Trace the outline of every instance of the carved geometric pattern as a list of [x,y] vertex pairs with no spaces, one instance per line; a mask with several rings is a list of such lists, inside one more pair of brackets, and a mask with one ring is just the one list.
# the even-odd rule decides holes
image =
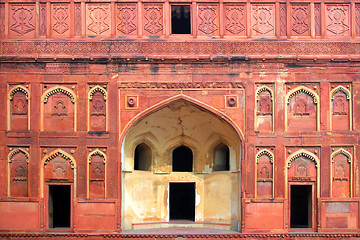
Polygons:
[[40,32],[39,30],[40,36],[46,36],[47,28],[47,18],[46,3],[40,3]]
[[71,157],[70,157],[68,153],[63,150],[59,149],[58,149],[49,154],[52,154],[46,158],[44,162],[44,165],[46,165],[53,160],[59,157],[66,160],[69,160],[70,164],[70,166],[72,169],[76,168],[76,164],[75,160]]
[[264,91],[260,93],[259,93],[257,97],[258,98],[257,103],[258,104],[257,109],[257,114],[260,115],[271,115],[272,113],[272,97],[270,92],[268,91]]
[[280,3],[280,35],[282,36],[286,36],[287,34],[287,10],[286,3]]
[[56,94],[60,93],[65,95],[69,97],[70,97],[72,103],[76,102],[75,101],[75,97],[74,94],[65,88],[59,86],[57,87],[56,87],[50,91],[46,93],[46,96],[45,94],[43,102],[45,103],[47,102],[49,97]]
[[117,17],[119,20],[117,27],[118,30],[125,34],[129,34],[137,30],[136,21],[136,6],[134,3],[133,5],[123,6],[118,6],[117,9]]
[[153,82],[140,83],[126,82],[121,82],[118,87],[123,89],[130,88],[148,88],[169,89],[181,89],[202,88],[241,88],[242,90],[243,86],[242,83],[238,82],[169,82],[165,83]]
[[155,6],[145,6],[144,9],[144,15],[145,21],[144,30],[151,34],[156,34],[163,30],[163,9],[162,5],[157,5]]
[[68,23],[69,13],[68,14],[69,8],[67,4],[62,5],[58,4],[59,5],[53,5],[53,24],[52,29],[58,34],[63,34],[68,31],[70,27]]
[[11,114],[14,115],[27,115],[28,111],[28,101],[26,96],[23,92],[19,91],[14,94],[13,93],[11,100],[10,98],[11,104]]
[[321,36],[321,7],[320,3],[315,3],[314,6],[314,10],[315,26],[315,35],[317,36]]
[[294,34],[302,35],[308,31],[310,27],[310,19],[309,15],[310,13],[310,9],[308,4],[292,4],[291,10],[292,14],[292,24],[291,28]]
[[356,35],[360,35],[360,4],[355,4],[355,33]]
[[75,3],[75,36],[81,36],[82,29],[81,28],[81,22],[82,24],[81,15],[81,3]]
[[348,101],[347,97],[345,93],[341,91],[335,92],[332,98],[333,100],[333,110],[332,114],[335,115],[347,115],[348,113],[348,105],[347,101]]
[[216,31],[218,28],[217,24],[215,23],[217,16],[217,7],[215,6],[199,6],[198,8],[200,23],[198,27],[199,31],[200,31],[208,35]]
[[10,27],[10,30],[15,32],[21,35],[23,35],[35,30],[35,23],[34,25],[35,16],[34,12],[35,8],[34,5],[15,5],[11,7],[11,17],[12,23]]
[[0,3],[0,36],[3,36],[5,33],[5,5],[4,3]]
[[288,97],[287,102],[287,104],[289,104],[292,98],[296,96],[297,94],[302,93],[303,93],[310,96],[313,100],[315,104],[316,103],[318,102],[318,97],[314,92],[310,90],[306,87],[299,87],[291,93]]
[[9,153],[8,157],[9,169],[10,175],[8,176],[9,178],[9,196],[18,197],[27,197],[28,193],[27,184],[28,176],[28,172],[29,154],[25,149],[21,148],[16,148]]
[[327,23],[327,30],[336,35],[342,34],[350,29],[349,24],[349,11],[348,13],[349,6],[347,5],[329,5],[326,7],[327,13],[327,20],[331,21]]
[[109,7],[108,5],[104,5],[92,6],[88,5],[89,15],[89,23],[86,28],[97,35],[99,35],[103,33],[108,30],[109,30],[110,27],[108,22],[109,22],[110,17],[109,16]]
[[245,15],[245,6],[243,5],[240,5],[236,6],[227,6],[226,9],[226,24],[225,29],[229,32],[235,35],[240,33],[244,31],[245,29],[244,21]]
[[100,180],[104,181],[105,173],[105,169],[106,157],[104,153],[98,149],[97,149],[89,154],[89,159],[88,161],[90,165],[90,181],[93,180]]
[[304,149],[302,149],[292,154],[289,158],[287,166],[289,168],[291,166],[291,162],[294,161],[299,158],[306,158],[314,162],[315,163],[315,167],[318,167],[318,158],[312,153]]
[[255,5],[252,7],[253,13],[252,17],[254,20],[254,24],[252,25],[252,29],[258,33],[262,35],[266,34],[274,30],[273,17],[273,6],[265,5]]

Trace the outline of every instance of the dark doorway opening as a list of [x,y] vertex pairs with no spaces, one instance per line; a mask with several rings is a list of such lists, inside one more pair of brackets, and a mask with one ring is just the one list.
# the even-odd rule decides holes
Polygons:
[[169,200],[170,206],[170,220],[186,220],[195,221],[195,183],[170,183],[170,202]]
[[71,206],[70,202],[71,196],[71,185],[49,185],[49,228],[70,228],[70,216]]
[[171,25],[172,29],[171,30],[172,34],[191,34],[190,10],[190,5],[172,5],[171,8]]
[[291,214],[290,218],[291,228],[311,228],[312,226],[312,186],[310,185],[292,185],[290,189],[291,189]]
[[191,149],[185,146],[180,146],[173,151],[173,154],[172,159],[173,159],[172,163],[173,169],[171,169],[175,172],[192,172],[193,164],[193,154]]

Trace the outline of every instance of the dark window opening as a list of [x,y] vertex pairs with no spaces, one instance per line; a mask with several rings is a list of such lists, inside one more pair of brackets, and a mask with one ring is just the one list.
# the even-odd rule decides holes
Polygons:
[[173,151],[172,162],[173,169],[171,169],[175,172],[192,172],[193,164],[193,154],[190,148],[189,148],[185,146],[180,146]]
[[142,170],[146,171],[150,170],[152,157],[152,152],[150,148],[145,143],[141,143],[135,148],[134,159],[134,170]]
[[190,14],[190,5],[172,5],[171,8],[171,20],[172,34],[191,34],[191,26],[190,19],[191,21]]
[[291,228],[311,228],[312,224],[312,186],[310,185],[292,185],[291,188],[291,217],[290,215]]
[[49,228],[70,228],[71,196],[71,190],[70,192],[71,186],[69,185],[50,185],[49,188]]
[[218,144],[214,149],[214,165],[213,167],[214,171],[228,171],[229,169],[229,147],[224,144]]
[[170,199],[169,204],[170,202],[170,220],[186,220],[195,221],[195,183],[170,183]]

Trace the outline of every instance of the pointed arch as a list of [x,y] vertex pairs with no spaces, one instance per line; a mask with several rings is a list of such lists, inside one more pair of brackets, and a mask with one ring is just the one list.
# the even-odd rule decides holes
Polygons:
[[274,154],[266,148],[263,149],[256,153],[255,158],[255,197],[256,199],[258,195],[257,190],[258,192],[258,166],[260,158],[265,155],[266,156],[269,158],[271,166],[272,172],[272,177],[271,175],[272,181],[271,179],[272,187],[272,198],[276,197],[275,196],[275,178],[274,180],[275,173],[274,158]]
[[88,96],[89,100],[92,100],[92,96],[93,96],[95,92],[99,92],[103,94],[105,100],[107,100],[107,98],[108,98],[106,89],[105,89],[102,87],[98,85],[95,86],[89,90]]
[[260,157],[264,155],[267,155],[269,158],[271,163],[275,162],[274,161],[274,154],[267,149],[263,149],[257,153],[255,157],[256,158],[256,162],[258,162]]
[[304,93],[312,98],[314,103],[316,104],[316,130],[319,131],[320,129],[320,100],[318,94],[312,90],[304,86],[300,86],[293,89],[286,94],[285,101],[285,128],[287,131],[288,123],[288,106],[290,103],[291,99],[295,96],[300,93]]
[[264,85],[262,86],[261,87],[257,89],[255,94],[256,100],[260,100],[258,98],[259,94],[266,91],[270,93],[271,99],[273,102],[274,92],[270,87]]
[[291,165],[291,162],[300,157],[304,157],[315,163],[316,171],[316,180],[317,196],[319,199],[320,195],[320,161],[318,157],[313,153],[309,151],[304,149],[301,149],[297,151],[288,156],[285,163],[285,180],[286,184],[285,187],[286,195],[288,198],[287,194],[288,188],[288,171]]
[[339,148],[333,152],[332,153],[330,157],[331,161],[330,177],[331,181],[330,192],[330,197],[332,197],[333,192],[332,194],[333,177],[333,173],[334,159],[337,155],[342,154],[347,157],[347,160],[350,165],[350,171],[349,175],[350,179],[349,178],[350,184],[350,197],[353,197],[353,160],[352,162],[353,157],[351,153],[343,148]]
[[[258,103],[260,99],[259,98],[260,94],[264,92],[268,92],[270,94],[271,106],[271,129],[273,132],[275,128],[274,111],[275,104],[274,97],[274,90],[269,87],[265,85],[261,85],[256,91],[255,96],[255,112],[254,110],[255,115],[255,119],[256,119],[262,116],[258,116],[259,114]],[[255,121],[255,129],[257,129],[257,121]]]
[[348,99],[349,107],[348,105],[349,117],[348,119],[349,123],[349,130],[352,131],[352,96],[350,90],[341,85],[339,85],[330,91],[330,105],[331,109],[330,114],[330,127],[332,131],[333,129],[333,123],[332,125],[333,120],[333,116],[332,116],[334,108],[333,105],[334,97],[336,93],[341,92],[345,94],[346,98],[347,101]]
[[26,162],[28,165],[29,161],[29,152],[22,148],[17,148],[12,150],[11,150],[8,155],[8,197],[12,196],[11,195],[11,167],[12,159],[15,155],[19,153],[23,153],[26,159]]
[[106,180],[107,178],[107,174],[106,167],[107,159],[106,154],[102,151],[100,149],[96,148],[96,149],[92,151],[88,154],[87,161],[87,198],[90,198],[90,165],[92,161],[92,157],[96,155],[97,155],[103,158],[104,170],[104,198],[106,198],[107,188]]
[[7,102],[8,108],[7,129],[9,132],[11,129],[11,102],[13,99],[14,95],[18,92],[25,94],[25,98],[27,101],[27,126],[27,130],[30,130],[30,90],[25,87],[21,85],[16,85],[9,90],[8,95],[8,104]]
[[45,165],[55,158],[60,155],[62,157],[70,162],[70,165],[74,172],[73,171],[74,177],[74,198],[76,198],[76,193],[77,179],[76,175],[77,171],[77,166],[75,158],[68,153],[63,150],[59,148],[55,150],[44,156],[41,161],[40,170],[40,195],[43,199],[44,197],[44,183],[45,185],[44,179],[44,175]]
[[44,120],[45,122],[44,115],[45,114],[44,111],[45,107],[44,106],[47,102],[49,98],[50,97],[58,93],[62,93],[69,97],[71,101],[74,105],[74,126],[73,128],[75,133],[77,130],[77,98],[75,93],[71,90],[66,87],[61,86],[57,85],[59,86],[55,86],[48,89],[42,94],[41,101],[41,121],[40,130],[43,131],[44,131]]
[[344,93],[346,96],[347,100],[350,100],[351,98],[351,92],[346,88],[340,85],[335,88],[331,90],[330,95],[330,96],[333,101],[334,95],[334,94],[340,91]]
[[103,99],[105,102],[105,113],[102,112],[103,111],[97,112],[93,114],[97,116],[98,117],[103,118],[105,117],[105,131],[108,131],[108,93],[106,89],[98,85],[96,85],[89,90],[88,95],[88,99],[87,103],[88,107],[87,127],[87,131],[91,131],[91,119],[92,111],[91,102],[93,99],[93,95],[97,92],[101,93],[103,95]]

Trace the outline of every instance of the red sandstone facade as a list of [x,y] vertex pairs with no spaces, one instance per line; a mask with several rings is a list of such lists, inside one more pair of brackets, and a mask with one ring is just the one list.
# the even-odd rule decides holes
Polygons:
[[[360,237],[359,131],[360,124],[360,1],[120,1],[23,1],[1,0],[0,5],[0,221],[1,237],[57,237],[57,231],[71,238],[94,237],[147,237],[151,235],[121,234],[125,230],[187,225],[236,231],[240,234],[213,234],[200,237],[303,238]],[[177,182],[194,183],[198,196],[194,220],[180,224],[172,223],[168,213],[168,184]],[[56,191],[69,196],[69,226],[59,229],[54,227],[52,203]],[[191,27],[189,34],[173,34],[171,8],[176,5],[189,6]],[[191,149],[194,159],[191,172],[176,174],[171,169],[173,152],[180,145]],[[136,171],[134,164],[136,146],[143,143],[150,147],[150,168],[145,172]],[[216,171],[216,144],[225,144],[229,150],[228,168]],[[291,219],[304,218],[301,228]],[[292,211],[303,208],[306,218]],[[179,117],[173,121],[169,110]],[[146,184],[157,190],[147,192]],[[307,201],[305,207],[294,200]],[[155,125],[170,134],[165,136]],[[143,206],[145,212],[136,212]],[[183,133],[177,133],[181,125]],[[172,122],[166,123],[167,115]],[[306,194],[299,197],[296,192]]]

